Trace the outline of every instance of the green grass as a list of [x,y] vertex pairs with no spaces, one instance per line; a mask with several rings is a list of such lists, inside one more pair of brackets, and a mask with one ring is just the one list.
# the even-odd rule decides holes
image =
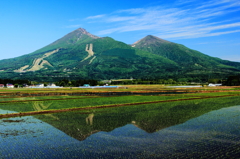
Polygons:
[[185,96],[197,96],[195,97],[202,96],[218,96],[233,95],[240,95],[240,92],[212,92],[210,93],[199,93],[185,94]]
[[[71,136],[80,140],[84,139],[89,135],[96,130],[101,131],[111,131],[118,127],[120,127],[133,122],[140,128],[150,133],[152,133],[164,128],[183,123],[191,119],[202,115],[211,111],[216,110],[227,107],[235,106],[240,104],[240,97],[225,97],[223,98],[199,99],[197,100],[181,101],[161,103],[152,104],[136,105],[131,106],[127,107],[119,107],[100,109],[85,110],[70,112],[51,114],[53,116],[43,115],[37,115],[36,117],[43,121],[47,122],[64,132]],[[94,114],[93,125],[86,125],[86,119],[90,114]],[[83,134],[79,134],[75,129],[80,129]]]
[[64,109],[73,108],[86,107],[97,106],[108,105],[119,104],[134,103],[147,102],[156,101],[160,101],[176,99],[181,99],[186,97],[182,96],[119,96],[117,97],[105,97],[85,98],[73,99],[69,98],[64,100],[44,101],[39,101],[29,102],[25,101],[23,102],[19,101],[19,103],[1,103],[0,105],[0,109],[9,110],[20,112],[38,111],[43,110],[49,110]]
[[24,102],[30,100],[43,100],[41,101],[48,100],[55,100],[59,99],[59,100],[63,99],[67,99],[80,98],[80,99],[83,98],[88,98],[90,97],[82,96],[39,96],[35,97],[4,97],[0,99],[0,103],[4,101],[13,101]]
[[[234,91],[230,90],[225,92],[213,92],[209,93],[201,92],[197,92],[186,94],[165,95],[161,94],[151,95],[140,95],[116,96],[110,95],[112,96],[106,96],[102,97],[94,95],[95,96],[43,96],[27,97],[7,96],[9,95],[3,96],[0,100],[0,109],[9,110],[19,112],[27,112],[36,111],[53,110],[66,109],[77,108],[90,107],[103,106],[125,104],[131,104],[135,103],[137,104],[142,103],[146,104],[150,102],[187,99],[209,97],[213,98],[216,96],[216,101],[221,100],[217,96],[221,96],[236,95],[239,99],[240,91]],[[161,86],[157,85],[147,85],[133,86],[132,84],[131,88],[132,88],[130,92],[137,89],[143,92],[151,91],[164,90],[182,90],[180,89],[167,89]],[[65,88],[57,91],[72,92],[77,92],[83,89],[69,89]],[[42,91],[42,93],[46,93],[50,92],[52,93],[57,90],[41,89],[37,91]],[[111,93],[113,90],[109,91],[105,90],[98,90],[100,91],[94,89],[94,91],[98,92],[102,91]],[[21,89],[24,93],[24,91],[28,92],[28,89]],[[119,91],[126,91],[126,89],[122,90],[118,89],[113,89]],[[15,90],[9,90],[15,92],[16,88]],[[195,90],[193,89],[186,89],[189,90]],[[215,88],[214,90],[220,90]],[[223,99],[225,97],[220,97]],[[180,101],[183,103],[185,101]]]

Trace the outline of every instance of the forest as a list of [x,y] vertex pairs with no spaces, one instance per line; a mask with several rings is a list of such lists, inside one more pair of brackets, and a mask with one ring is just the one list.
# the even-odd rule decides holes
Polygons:
[[[149,79],[151,78],[145,79],[122,79],[104,80],[84,79],[71,80],[66,78],[51,83],[53,83],[57,85],[57,86],[68,87],[77,87],[85,85],[83,84],[88,84],[92,86],[109,84],[107,85],[127,85],[148,84],[153,84],[174,85],[187,85],[194,84],[207,85],[210,83],[216,84],[217,83],[221,83],[222,85],[231,86],[239,86],[240,84],[240,75],[236,75],[232,76],[230,76],[226,79],[223,79],[213,78],[206,81],[202,81],[198,79],[187,78],[171,79],[172,78],[166,79]],[[16,87],[25,87],[31,85],[35,85],[41,83],[42,83],[46,86],[51,82],[45,81],[47,82],[39,81],[32,81],[24,79],[15,79],[17,80],[9,79],[0,79],[0,84],[4,84],[6,87],[6,84],[10,83],[14,85]]]

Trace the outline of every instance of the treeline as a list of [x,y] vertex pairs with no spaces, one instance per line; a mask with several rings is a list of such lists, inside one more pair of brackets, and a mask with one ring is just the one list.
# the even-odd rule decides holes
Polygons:
[[224,83],[224,85],[231,86],[240,86],[240,75],[236,75],[238,76],[229,76],[228,78]]
[[[181,78],[176,80],[172,79],[127,79],[117,80],[101,81],[90,79],[85,80],[83,79],[75,80],[63,79],[56,82],[51,82],[58,86],[69,87],[74,87],[83,86],[84,84],[88,84],[92,86],[109,84],[114,85],[120,85],[143,84],[165,84],[182,85],[196,83],[200,84],[204,84],[213,83],[213,84],[220,83],[223,85],[230,86],[239,86],[240,84],[240,75],[236,75],[234,76],[230,76],[226,79],[223,79],[225,80],[214,78],[216,79],[210,79],[207,81],[205,81],[198,79]],[[50,83],[48,82],[39,82],[27,80],[15,79],[17,80],[7,79],[0,79],[0,84],[4,84],[5,85],[9,83],[13,84],[16,87],[22,87],[26,85],[35,85],[41,83],[42,83],[46,86]]]
[[92,86],[95,86],[99,84],[100,83],[96,80],[91,80],[93,79],[87,80],[70,80],[65,79],[61,80],[57,82],[54,83],[58,86],[69,87],[74,87],[83,86],[84,84],[88,84]]
[[[173,79],[139,79],[129,80],[131,79],[127,80],[113,80],[112,79],[111,84],[115,85],[120,84],[124,84],[122,85],[127,84],[125,85],[130,84],[181,84],[198,83],[204,83],[200,81],[198,80],[195,81],[197,82],[192,82],[192,80],[189,80],[184,78],[184,79],[175,80]],[[207,82],[203,82],[205,83]]]
[[222,83],[222,85],[229,86],[240,86],[240,75],[236,75],[234,76],[230,76],[226,79],[222,80],[223,79],[210,79],[209,78],[208,83],[215,83],[213,84],[218,83]]
[[8,84],[12,84],[17,86],[20,85],[30,85],[31,83],[31,81],[27,80],[15,79],[17,80],[7,79],[0,79],[0,84],[4,84],[4,85]]
[[183,85],[195,83],[202,84],[204,85],[210,83],[217,84],[221,84],[227,86],[239,86],[240,84],[240,75],[236,75],[234,76],[230,76],[226,79],[220,79],[216,78],[212,79],[204,80],[197,78],[187,78],[171,79],[140,79],[116,80],[112,80],[110,84],[116,85],[119,84],[139,84],[172,84]]
[[[88,84],[92,86],[98,85],[100,83],[96,80],[91,80],[93,79],[87,80],[70,80],[65,79],[61,80],[57,82],[52,82],[58,86],[69,87],[76,87],[81,86],[85,84]],[[34,81],[24,80],[16,79],[18,80],[6,79],[0,79],[0,84],[4,84],[6,87],[6,84],[12,84],[16,87],[23,87],[28,85],[28,86],[32,85],[36,85],[37,84],[42,83],[46,86],[50,83],[48,82],[38,82]]]

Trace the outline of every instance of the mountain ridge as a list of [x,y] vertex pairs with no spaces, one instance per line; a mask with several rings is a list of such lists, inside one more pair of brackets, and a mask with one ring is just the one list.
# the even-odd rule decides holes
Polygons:
[[223,60],[209,56],[195,50],[190,49],[183,45],[171,42],[152,35],[149,35],[139,40],[130,46],[126,44],[109,37],[98,37],[88,32],[84,28],[79,28],[69,33],[61,38],[46,46],[29,54],[14,58],[5,60],[0,60],[0,76],[4,78],[28,78],[36,80],[49,80],[53,81],[64,78],[83,79],[99,79],[136,78],[156,79],[165,78],[190,78],[204,80],[208,78],[226,78],[228,75],[240,73],[240,63]]
[[160,43],[173,43],[166,40],[160,38],[152,35],[148,35],[143,38],[137,41],[130,45],[133,47],[137,46],[135,45],[141,45],[139,44],[144,45],[145,45],[153,43],[154,41],[158,41]]
[[[73,44],[82,39],[83,37],[84,39],[83,35],[86,35],[94,39],[97,39],[101,37],[99,37],[94,35],[88,32],[84,28],[81,28],[77,29],[71,32],[59,39],[52,43],[53,45],[56,44],[63,42],[61,41],[65,42],[66,41]],[[74,39],[74,41],[72,41],[73,37],[77,39]]]

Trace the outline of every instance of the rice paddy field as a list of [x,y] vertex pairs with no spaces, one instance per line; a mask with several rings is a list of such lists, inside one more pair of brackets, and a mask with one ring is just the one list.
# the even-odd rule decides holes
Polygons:
[[129,85],[129,86],[117,88],[96,89],[66,88],[52,89],[48,88],[44,89],[0,89],[0,158],[102,158],[202,158],[239,158],[240,154],[240,87],[216,87],[172,88],[156,85]]

